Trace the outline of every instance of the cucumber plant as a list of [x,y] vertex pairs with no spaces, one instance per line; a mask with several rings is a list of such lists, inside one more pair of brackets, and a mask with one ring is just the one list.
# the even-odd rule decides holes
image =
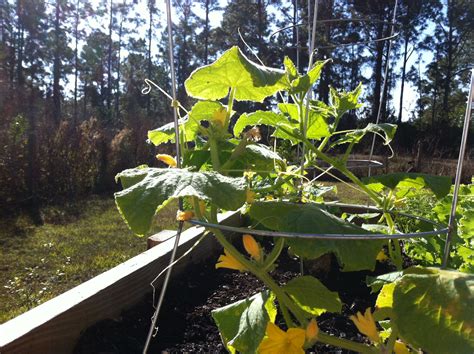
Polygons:
[[[322,163],[336,169],[352,182],[353,187],[365,193],[380,211],[377,229],[387,233],[399,233],[395,220],[397,206],[404,201],[404,193],[413,189],[426,188],[442,199],[449,191],[450,179],[419,174],[395,174],[361,179],[355,176],[346,165],[354,146],[370,133],[377,134],[387,146],[394,137],[396,126],[388,123],[369,124],[363,129],[339,130],[339,125],[346,112],[360,108],[361,85],[347,93],[330,88],[330,104],[311,99],[309,94],[328,61],[319,61],[304,74],[300,74],[289,58],[284,58],[284,69],[264,67],[249,60],[236,46],[224,52],[214,63],[195,70],[185,82],[186,93],[197,102],[188,110],[176,101],[172,104],[179,109],[179,139],[182,155],[181,168],[176,168],[174,157],[158,155],[159,159],[167,163],[170,168],[156,168],[144,166],[126,170],[116,176],[124,189],[115,194],[116,204],[131,229],[138,235],[144,235],[149,229],[154,215],[172,199],[182,198],[187,210],[178,213],[178,221],[193,217],[216,225],[219,210],[238,210],[249,215],[252,221],[250,228],[263,227],[269,230],[308,233],[371,235],[375,225],[359,225],[332,213],[332,208],[323,203],[323,195],[329,189],[320,187],[308,178],[304,171],[310,168],[321,168]],[[393,293],[393,311],[379,318],[369,310],[352,318],[355,325],[369,339],[366,345],[329,335],[318,329],[317,317],[326,312],[341,312],[341,301],[337,293],[329,291],[319,280],[311,276],[298,276],[282,286],[270,276],[280,254],[287,246],[298,258],[313,259],[327,253],[334,253],[343,271],[373,269],[378,255],[387,242],[382,240],[312,240],[297,238],[274,238],[271,249],[264,249],[250,234],[242,237],[245,252],[241,253],[230,239],[216,227],[208,228],[225,250],[215,267],[252,273],[266,285],[266,291],[213,311],[213,315],[226,348],[231,352],[302,353],[317,341],[363,353],[389,352],[407,350],[407,346],[426,348],[416,333],[409,337],[400,327],[400,308],[394,305],[400,296],[408,309],[418,299],[397,288],[404,278],[398,282]],[[464,321],[464,306],[472,304],[472,295],[459,307],[447,310],[445,327],[450,327],[450,334],[466,347],[473,348],[472,336],[466,335],[473,322]],[[300,146],[303,153],[296,162],[285,159],[274,149],[260,142],[262,125],[270,130],[275,141],[284,141],[287,146]],[[157,146],[175,141],[174,124],[167,124],[148,133],[149,140]],[[243,113],[238,118],[233,108],[236,101],[264,102],[271,102],[271,109]],[[395,241],[387,245],[390,257],[398,269],[402,268],[400,243]],[[375,320],[390,322],[385,332],[379,332]],[[285,331],[274,323],[278,312],[284,320]],[[454,287],[452,292],[462,291],[472,293],[472,283],[459,278],[470,286],[461,290]],[[425,305],[430,310],[439,303],[429,300]],[[432,294],[444,300],[442,290]],[[434,338],[432,348],[436,351],[438,338]],[[450,274],[450,279],[456,282],[459,276]],[[334,154],[335,148],[344,150],[342,154]],[[384,299],[388,291],[382,291]]]

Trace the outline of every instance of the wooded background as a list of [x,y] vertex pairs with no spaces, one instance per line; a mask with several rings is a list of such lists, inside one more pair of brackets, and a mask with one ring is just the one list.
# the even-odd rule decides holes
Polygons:
[[[0,0],[0,209],[28,206],[100,192],[109,192],[115,189],[114,175],[123,169],[145,163],[155,164],[153,147],[146,143],[146,131],[172,120],[170,101],[156,90],[148,95],[142,94],[145,78],[151,79],[169,92],[170,87],[166,29],[162,3],[154,0],[96,0]],[[319,23],[316,45],[330,47],[318,49],[317,59],[333,58],[333,62],[325,67],[316,90],[318,99],[328,102],[328,85],[347,90],[355,88],[361,81],[364,85],[364,108],[345,119],[347,128],[374,122],[381,97],[385,97],[382,103],[382,121],[400,124],[394,147],[402,154],[416,154],[419,145],[426,155],[440,157],[455,157],[459,146],[469,75],[473,57],[474,2],[469,0],[399,0],[396,30],[398,34],[388,57],[388,41],[370,41],[389,36],[394,0],[319,0],[318,19],[365,19],[369,21],[355,21]],[[307,62],[307,30],[308,4],[306,0],[260,0],[200,1],[180,0],[173,3],[175,9],[174,26],[175,54],[179,100],[188,108],[193,102],[186,97],[183,83],[194,69],[213,60],[230,46],[239,45],[251,60],[255,60],[240,38],[237,30],[267,66],[281,67],[284,55],[290,56],[296,63],[296,51],[300,48],[299,67],[302,72]],[[402,123],[403,100],[408,84],[416,91],[416,107]],[[302,22],[297,35],[294,27],[269,38],[275,29]],[[383,72],[388,60],[390,64],[385,92],[383,94]],[[240,102],[237,106],[239,113],[256,107]],[[333,47],[331,45],[365,41],[369,44]],[[210,21],[217,12],[222,14],[222,22]],[[401,93],[399,100],[393,100],[397,84]]]

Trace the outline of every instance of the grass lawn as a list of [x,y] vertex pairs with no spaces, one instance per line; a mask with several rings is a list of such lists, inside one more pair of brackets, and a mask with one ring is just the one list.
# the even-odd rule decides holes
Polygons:
[[[41,226],[33,226],[26,215],[21,215],[7,219],[0,219],[0,324],[49,299],[56,296],[89,279],[146,250],[146,239],[135,236],[128,228],[120,216],[112,198],[92,197],[87,200],[76,202],[59,207],[47,207],[42,212],[45,223]],[[153,233],[165,228],[172,229],[176,227],[175,221],[176,205],[171,205],[160,213],[153,228]]]

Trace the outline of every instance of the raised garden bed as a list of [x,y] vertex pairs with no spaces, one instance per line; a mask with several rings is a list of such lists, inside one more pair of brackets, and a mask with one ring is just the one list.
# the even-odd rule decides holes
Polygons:
[[[171,238],[157,246],[78,286],[1,325],[0,326],[0,353],[66,353],[72,351],[80,335],[85,329],[101,320],[109,318],[117,318],[123,310],[134,305],[150,292],[151,288],[149,284],[156,274],[168,265],[169,257],[175,238]],[[185,261],[178,263],[174,270],[174,276],[179,276],[187,264],[195,262],[201,262],[207,258],[213,258],[219,253],[219,248],[211,237],[206,237]],[[178,254],[182,254],[190,248],[202,234],[205,229],[193,227],[182,233]],[[229,213],[219,216],[222,222],[231,225],[238,225],[240,218],[239,213]]]

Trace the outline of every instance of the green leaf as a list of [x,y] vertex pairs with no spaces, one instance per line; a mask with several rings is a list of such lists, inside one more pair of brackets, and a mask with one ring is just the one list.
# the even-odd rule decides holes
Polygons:
[[[166,143],[175,141],[175,134],[174,123],[172,122],[164,125],[154,130],[148,131],[148,139],[156,146]],[[179,120],[179,126],[183,125],[186,120]]]
[[340,92],[331,87],[330,92],[331,102],[336,111],[336,116],[340,117],[348,111],[357,109],[363,106],[359,102],[358,104],[358,99],[362,91],[362,84],[360,83],[353,91],[345,92],[346,91]]
[[[192,108],[188,115],[184,118],[179,120],[179,127],[180,131],[184,136],[184,142],[194,141],[196,139],[201,121],[212,121],[214,113],[226,107],[219,102],[211,101],[198,101]],[[174,123],[172,122],[162,126],[162,127],[152,130],[148,132],[148,138],[154,145],[158,146],[164,143],[173,142],[175,141],[175,134]]]
[[341,313],[342,304],[337,292],[331,292],[317,279],[311,276],[300,276],[289,281],[283,288],[286,293],[293,299],[298,306],[311,315],[318,316],[325,312],[334,312]]
[[381,184],[389,189],[394,190],[398,187],[419,189],[424,188],[428,188],[435,194],[438,199],[441,199],[449,193],[451,186],[451,178],[444,176],[436,176],[418,173],[394,173],[392,174],[373,176],[369,178],[363,178],[362,180],[369,188],[373,187],[377,188],[377,184]]
[[464,211],[464,213],[459,222],[459,236],[464,239],[469,239],[474,237],[474,209],[469,209]]
[[[314,204],[297,204],[286,202],[270,201],[272,202],[254,202],[249,209],[249,215],[264,226],[272,230],[302,233],[343,234],[370,234],[370,232],[333,215]],[[344,271],[351,271],[367,269],[374,269],[377,255],[385,242],[381,240],[312,240],[297,238],[288,238],[287,242],[294,254],[304,258],[314,259],[331,252],[335,254]]]
[[398,271],[380,275],[376,277],[372,277],[368,276],[366,279],[367,286],[372,288],[372,293],[378,292],[384,285],[392,283],[400,279],[403,275],[408,274],[432,274],[436,271],[432,268],[428,268],[420,267],[414,266],[416,267],[411,267],[406,269],[402,271]]
[[218,309],[212,311],[212,316],[219,329],[223,343],[230,352],[254,353],[264,336],[268,321],[275,321],[276,309],[274,303],[274,297],[267,292],[263,292],[255,295],[248,299],[238,301]]
[[435,273],[427,274],[406,274],[396,284],[393,294],[393,311],[394,315],[392,319],[398,327],[401,338],[413,346],[421,348],[425,351],[433,354],[458,353],[474,353],[474,337],[473,333],[474,319],[474,276],[459,272],[436,269]]
[[396,284],[394,283],[384,284],[377,298],[376,303],[376,310],[373,317],[377,320],[382,320],[392,316],[393,294]]
[[198,101],[192,108],[189,114],[190,118],[196,122],[205,121],[212,121],[214,113],[226,107],[219,102],[215,101]]
[[251,61],[242,53],[238,47],[235,46],[228,50],[218,59],[212,64],[196,69],[185,82],[185,87],[188,95],[194,98],[209,100],[217,100],[226,97],[231,89],[235,89],[235,99],[241,101],[245,100],[261,102],[266,98],[285,88],[284,78],[285,72],[281,70],[264,67]]
[[331,61],[331,59],[328,59],[324,61],[317,61],[308,73],[292,81],[289,90],[290,94],[303,93],[307,92],[312,86],[319,78],[321,74],[322,69],[327,62]]
[[262,144],[253,144],[246,146],[246,150],[241,159],[241,163],[243,163],[245,169],[249,169],[267,171],[274,171],[274,163],[283,161],[281,157],[276,153],[266,146]]
[[284,62],[285,71],[289,81],[290,82],[299,77],[298,71],[295,65],[291,59],[285,55]]
[[[306,135],[307,139],[313,139],[318,140],[325,137],[330,136],[329,127],[324,116],[323,112],[311,110],[310,109],[308,117],[308,123]],[[299,122],[300,118],[298,111],[298,106],[294,104],[279,103],[278,106],[281,112],[286,115],[292,120]],[[293,124],[293,128],[299,128],[299,125]],[[305,114],[305,111],[302,113]]]
[[280,138],[289,140],[295,143],[297,142],[293,136],[289,135],[280,129],[278,128],[281,127],[288,131],[292,131],[297,128],[297,125],[289,122],[287,118],[283,115],[268,111],[258,111],[248,114],[242,114],[236,122],[233,133],[234,133],[234,136],[239,136],[244,129],[248,126],[265,125],[276,128],[276,129],[272,136]]
[[159,209],[171,199],[192,196],[208,201],[220,208],[228,210],[235,210],[245,203],[246,195],[245,179],[227,177],[214,172],[193,172],[183,169],[170,168],[166,169],[152,168],[126,170],[116,176],[127,189],[115,193],[116,203],[122,215],[133,232],[139,235],[143,235],[149,230],[152,218]]

